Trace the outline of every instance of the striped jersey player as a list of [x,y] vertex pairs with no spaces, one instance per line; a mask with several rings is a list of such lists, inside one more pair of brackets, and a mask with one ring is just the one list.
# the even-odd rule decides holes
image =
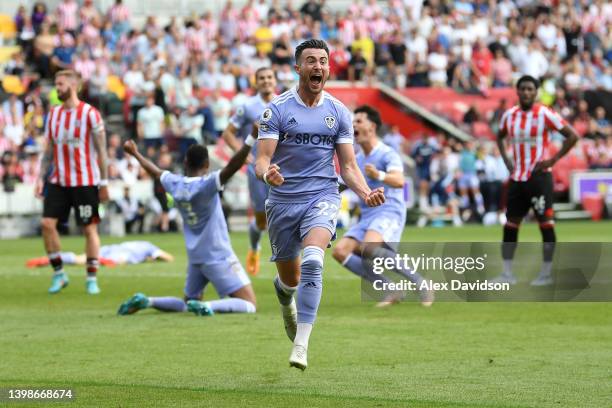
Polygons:
[[[497,142],[504,161],[511,175],[507,199],[507,222],[504,227],[502,253],[504,261],[503,272],[496,280],[513,284],[518,281],[512,271],[512,261],[516,247],[519,225],[532,207],[539,224],[543,241],[543,263],[539,276],[530,283],[534,286],[545,286],[553,284],[552,263],[556,238],[554,230],[553,197],[553,183],[551,169],[557,161],[569,152],[578,139],[576,133],[561,117],[545,106],[535,103],[539,83],[537,79],[527,75],[520,78],[517,84],[519,104],[506,111],[501,119]],[[560,150],[552,158],[545,158],[550,141],[552,132],[559,132],[565,139]],[[512,160],[506,153],[506,140],[512,145]]]
[[62,105],[52,108],[48,116],[45,129],[47,144],[41,165],[40,178],[37,183],[36,194],[40,196],[44,195],[44,205],[42,223],[42,230],[45,247],[54,272],[49,293],[56,293],[68,285],[68,276],[64,273],[62,260],[60,254],[60,239],[56,228],[58,221],[66,221],[73,207],[78,225],[82,227],[86,240],[87,274],[86,287],[88,294],[96,294],[100,292],[96,277],[100,246],[100,242],[97,230],[99,202],[108,201],[106,137],[100,113],[94,107],[78,99],[79,78],[77,73],[71,70],[64,70],[57,73],[55,77],[55,85]]

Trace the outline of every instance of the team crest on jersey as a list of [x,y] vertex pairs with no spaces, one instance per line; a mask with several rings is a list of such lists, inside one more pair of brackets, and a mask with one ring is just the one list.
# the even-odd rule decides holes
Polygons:
[[236,115],[239,116],[243,116],[245,112],[244,107],[240,106],[236,109]]
[[270,120],[272,116],[272,112],[270,108],[266,108],[262,114],[262,121],[266,122]]
[[329,129],[332,129],[334,126],[336,121],[335,117],[331,116],[328,116],[324,118],[326,124]]

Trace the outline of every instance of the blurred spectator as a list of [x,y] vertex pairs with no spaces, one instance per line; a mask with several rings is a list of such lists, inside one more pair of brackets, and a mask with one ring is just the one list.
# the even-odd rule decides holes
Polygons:
[[202,128],[204,124],[204,116],[198,112],[198,104],[197,100],[190,103],[186,111],[181,114],[179,120],[179,131],[178,135],[181,138],[179,151],[181,163],[189,147],[193,144],[203,144],[202,133]]
[[6,193],[14,192],[17,184],[23,181],[23,170],[18,157],[14,152],[6,151],[2,156],[0,163],[0,178],[2,182],[4,190]]
[[39,34],[41,31],[41,27],[45,21],[47,14],[47,8],[45,2],[38,2],[34,4],[32,9],[31,20],[33,26],[36,33]]
[[231,111],[231,104],[229,100],[222,95],[220,89],[215,89],[210,98],[210,107],[212,111],[214,116],[214,120],[215,138],[218,138],[228,125]]
[[504,87],[511,86],[512,80],[512,65],[510,61],[505,57],[501,48],[498,48],[495,52],[495,57],[491,64],[491,68],[493,76],[493,87]]
[[106,114],[107,112],[107,101],[109,96],[108,85],[108,71],[105,65],[99,60],[94,63],[94,70],[89,79],[88,88],[88,95],[94,106],[99,109],[101,113]]
[[349,81],[360,81],[366,78],[368,71],[368,62],[362,54],[362,50],[358,48],[352,54],[348,66],[348,77]]
[[115,4],[108,10],[108,18],[112,25],[112,28],[118,38],[129,31],[130,27],[129,19],[130,15],[129,9],[123,4],[122,0],[115,0]]
[[146,103],[144,107],[139,110],[137,115],[138,133],[138,139],[144,141],[145,148],[153,147],[157,149],[163,144],[164,124],[164,113],[162,108],[154,104],[154,96],[150,95],[146,97]]
[[500,153],[498,148],[495,144],[491,144],[489,153],[485,148],[485,155],[483,159],[483,176],[480,187],[483,195],[485,208],[487,213],[497,212],[497,218],[501,221],[503,216],[502,196],[503,184],[509,177],[509,173]]
[[50,32],[48,23],[43,23],[40,27],[40,32],[34,42],[34,60],[40,74],[44,78],[49,78],[51,74],[50,68],[51,60],[54,54],[55,47],[54,38]]
[[60,44],[54,49],[52,59],[51,57],[52,68],[54,71],[72,68],[73,61],[73,57],[75,52],[75,47],[71,43],[71,42],[65,35],[60,38]]
[[440,46],[435,46],[432,50],[427,59],[429,70],[428,78],[431,86],[441,88],[446,87],[447,83],[447,73],[448,59],[446,55],[440,51]]
[[[154,194],[156,201],[156,208],[155,210],[158,215],[157,225],[160,232],[168,232],[170,225],[168,198],[165,190],[158,178],[154,179]],[[160,169],[171,171],[172,169],[172,158],[170,154],[166,153],[161,153],[157,161],[157,164]]]
[[40,150],[38,146],[27,146],[24,150],[26,156],[22,166],[23,170],[23,183],[33,185],[36,183],[39,177],[40,163],[41,156],[40,155]]
[[389,132],[384,135],[383,140],[384,143],[390,146],[397,152],[401,154],[402,150],[402,145],[406,140],[400,132],[399,126],[395,125],[390,128]]
[[3,131],[4,136],[16,147],[21,146],[25,136],[25,130],[23,118],[24,118],[24,107],[22,102],[16,95],[12,94],[8,98],[2,105]]
[[198,113],[203,117],[204,121],[202,128],[202,135],[203,139],[206,144],[213,144],[217,141],[217,136],[215,128],[215,119],[214,114],[206,98],[202,98],[200,101],[200,105],[198,109]]
[[78,12],[79,6],[75,0],[62,0],[62,2],[57,6],[56,11],[56,15],[58,28],[72,33],[76,32],[79,23],[78,20]]
[[137,232],[141,234],[143,233],[144,221],[144,216],[145,210],[143,205],[137,200],[131,197],[130,188],[129,184],[124,185],[124,195],[118,200],[117,204],[121,211],[124,220],[126,233],[130,234],[134,232],[134,227],[137,226]]

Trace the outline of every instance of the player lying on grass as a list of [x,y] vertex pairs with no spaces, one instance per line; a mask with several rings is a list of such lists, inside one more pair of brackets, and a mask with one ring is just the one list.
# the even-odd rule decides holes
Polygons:
[[[249,279],[231,247],[227,226],[223,213],[219,193],[230,178],[242,167],[256,139],[249,135],[242,147],[230,160],[222,170],[208,173],[209,163],[207,148],[201,145],[192,145],[187,151],[184,162],[185,176],[163,171],[150,161],[141,155],[133,141],[127,141],[124,145],[125,152],[135,157],[146,171],[153,177],[160,180],[166,191],[172,196],[184,222],[184,235],[188,259],[187,276],[184,291],[184,300],[176,297],[147,297],[139,292],[121,305],[118,311],[120,315],[130,314],[149,307],[166,312],[179,312],[190,311],[198,315],[211,315],[215,313],[254,313],[256,309],[255,295]],[[210,281],[222,299],[205,302],[201,302],[203,291]]]
[[[131,264],[137,264],[152,261],[160,261],[171,262],[175,259],[171,254],[167,253],[148,241],[129,241],[118,244],[101,246],[100,251],[100,264],[108,266]],[[60,254],[63,264],[72,265],[86,265],[86,254],[77,254],[73,252],[61,252]],[[26,267],[40,267],[49,265],[49,257],[30,258],[26,263]]]
[[[360,200],[361,217],[358,223],[352,226],[334,248],[333,257],[351,272],[372,283],[378,280],[390,282],[383,274],[374,274],[366,264],[368,259],[376,257],[395,258],[396,254],[391,248],[400,241],[406,218],[406,207],[403,197],[404,178],[402,161],[398,153],[378,139],[377,132],[382,123],[379,113],[370,106],[363,106],[356,109],[353,122],[355,140],[363,150],[356,155],[357,162],[371,190],[384,188],[385,203],[377,207],[369,207],[364,200]],[[415,283],[418,288],[424,278],[408,269],[395,269],[392,271]],[[397,303],[402,297],[402,293],[387,293],[385,299],[376,306],[382,307]],[[430,306],[433,302],[433,292],[424,289],[420,293],[421,303],[425,306]]]

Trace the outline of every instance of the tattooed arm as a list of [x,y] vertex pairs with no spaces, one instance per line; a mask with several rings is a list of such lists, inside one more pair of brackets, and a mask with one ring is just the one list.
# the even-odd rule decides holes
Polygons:
[[99,188],[99,194],[100,202],[105,202],[109,200],[109,196],[107,184],[108,184],[108,164],[107,147],[105,130],[103,126],[99,126],[97,130],[94,133],[93,142],[98,155],[98,162],[100,171],[101,181]]
[[44,185],[50,169],[53,157],[53,141],[48,139],[46,145],[45,149],[40,166],[39,177],[36,184],[35,193],[36,197],[41,198],[43,197],[43,193]]

